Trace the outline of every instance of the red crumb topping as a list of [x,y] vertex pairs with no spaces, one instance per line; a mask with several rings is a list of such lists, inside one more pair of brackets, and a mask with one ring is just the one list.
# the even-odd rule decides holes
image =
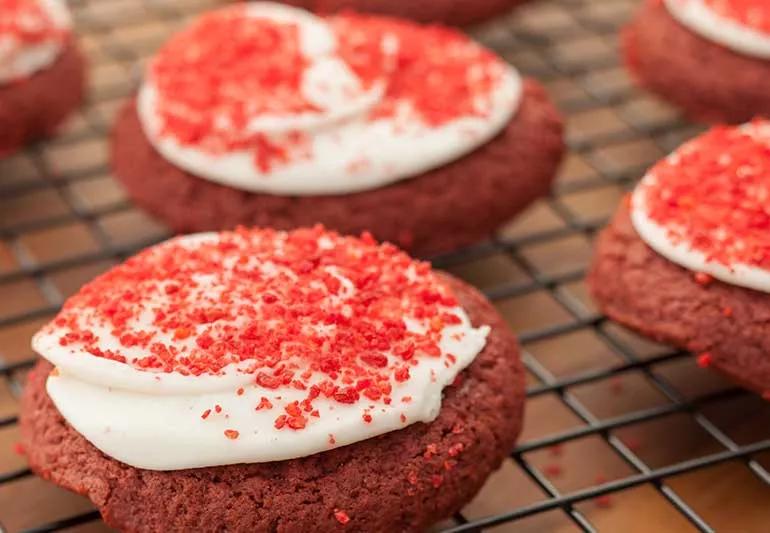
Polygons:
[[697,362],[698,366],[702,368],[706,368],[710,366],[712,362],[712,355],[708,351],[697,356]]
[[[317,115],[327,111],[311,101],[303,91],[303,79],[317,59],[307,58],[301,46],[300,26],[289,22],[279,22],[247,15],[247,6],[232,6],[203,15],[188,28],[174,36],[158,53],[151,66],[151,74],[158,95],[157,106],[162,135],[171,136],[181,143],[214,154],[245,150],[253,153],[255,166],[264,174],[279,166],[308,157],[312,146],[306,134],[300,131],[288,131],[278,135],[248,127],[251,120],[266,115]],[[462,117],[487,115],[491,106],[490,94],[506,67],[500,59],[456,30],[435,26],[423,26],[388,18],[344,14],[326,19],[329,29],[339,40],[335,58],[345,63],[358,79],[359,87],[351,90],[360,93],[379,83],[385,84],[385,94],[371,111],[370,118],[404,117],[404,106],[409,107],[408,120],[438,126]]]
[[350,522],[350,518],[346,512],[341,510],[335,509],[334,514],[335,519],[340,523],[344,525]]
[[715,12],[722,16],[736,21],[743,25],[747,26],[764,33],[770,33],[770,3],[766,0],[705,0],[705,3]]
[[226,436],[228,439],[233,440],[238,439],[240,433],[236,430],[228,429],[224,431],[225,438]]
[[694,273],[694,279],[696,283],[704,287],[709,285],[715,280],[712,276],[706,273],[700,272]]
[[[226,369],[251,375],[255,384],[267,389],[290,388],[303,391],[305,399],[282,405],[274,427],[296,430],[304,428],[311,418],[321,416],[312,404],[319,396],[345,405],[365,401],[364,422],[372,421],[368,412],[376,402],[390,404],[393,384],[410,379],[408,369],[424,359],[446,358],[439,347],[443,328],[462,321],[452,310],[459,304],[449,289],[433,273],[428,263],[415,261],[390,244],[378,244],[367,233],[360,238],[344,237],[319,227],[285,233],[262,229],[225,232],[214,238],[192,242],[178,239],[150,248],[92,281],[67,301],[59,315],[45,328],[73,353],[109,359],[160,376],[173,372],[187,376],[220,375]],[[274,408],[270,400],[263,396],[255,410]],[[419,331],[406,328],[405,319],[425,326]],[[200,415],[204,419],[223,408],[217,404]]]
[[[661,161],[651,171],[654,180],[645,179],[642,192],[649,217],[668,230],[669,236],[674,242],[684,242],[713,261],[729,266],[743,264],[763,268],[770,268],[770,146],[770,121],[756,120],[750,124],[740,127],[717,127],[683,146],[671,156]],[[708,278],[696,273],[696,281],[707,284]]]
[[0,0],[0,37],[11,37],[20,43],[32,44],[62,39],[67,35],[67,31],[57,26],[40,4],[39,0]]
[[393,116],[404,102],[409,103],[421,119],[430,126],[438,126],[465,116],[482,116],[487,114],[491,104],[490,93],[499,81],[505,65],[495,54],[474,42],[457,30],[436,25],[424,26],[388,18],[349,14],[330,19],[340,41],[340,54],[356,72],[365,79],[371,77],[371,65],[382,65],[382,43],[388,39],[394,39],[399,43],[395,57],[386,59],[393,63],[385,98],[374,112],[374,117]]

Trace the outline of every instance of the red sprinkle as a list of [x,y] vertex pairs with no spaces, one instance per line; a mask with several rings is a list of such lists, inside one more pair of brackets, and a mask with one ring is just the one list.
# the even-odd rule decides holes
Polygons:
[[607,494],[596,497],[594,501],[599,508],[608,508],[612,506],[612,499],[610,494]]
[[[267,115],[316,114],[325,111],[306,98],[301,89],[305,73],[312,63],[302,52],[299,27],[295,23],[272,21],[266,18],[246,16],[246,6],[231,6],[204,15],[173,37],[159,51],[151,65],[151,76],[158,93],[158,111],[163,135],[174,137],[178,142],[215,154],[236,150],[246,150],[253,153],[255,167],[267,174],[274,168],[309,156],[312,146],[305,134],[293,130],[279,136],[256,133],[248,126],[252,119]],[[457,30],[436,26],[422,26],[406,21],[347,13],[325,19],[338,40],[337,56],[358,76],[363,90],[369,90],[376,81],[385,84],[385,94],[372,111],[370,119],[395,118],[407,104],[416,117],[429,126],[439,126],[462,117],[484,116],[490,112],[492,91],[507,67],[502,60]],[[399,240],[409,245],[412,239],[406,234]],[[386,46],[395,40],[397,47]]]
[[724,17],[732,19],[743,25],[767,34],[770,33],[770,4],[765,0],[705,0],[705,3],[715,12]]
[[211,409],[207,409],[202,413],[201,418],[205,420],[206,419],[210,416],[211,412]]
[[[641,188],[649,218],[667,229],[670,238],[677,243],[683,242],[703,254],[711,261],[730,266],[741,264],[770,269],[770,178],[770,121],[758,119],[742,127],[722,126],[716,127],[680,148],[670,157],[664,159],[651,169],[652,180],[645,180]],[[694,277],[699,284],[706,285],[711,281],[710,276],[698,272]]]
[[20,456],[24,456],[25,454],[25,450],[24,445],[20,442],[15,442],[13,446],[13,452],[18,455]]
[[63,41],[67,34],[66,31],[56,26],[55,22],[41,6],[40,0],[0,0],[0,36],[9,37],[23,44],[35,44],[50,41]]
[[709,285],[713,282],[714,278],[710,275],[702,272],[698,272],[694,274],[694,278],[697,284],[705,287]]
[[224,435],[229,439],[234,440],[238,438],[240,433],[236,430],[228,429],[224,431]]
[[702,368],[706,368],[710,366],[712,362],[712,355],[707,352],[701,354],[697,356],[697,362],[698,366]]
[[334,514],[335,518],[339,523],[344,525],[350,522],[350,518],[346,512],[341,510],[335,509]]
[[[407,330],[403,318],[410,317],[425,324],[452,324],[458,319],[451,311],[459,304],[449,288],[434,275],[429,264],[413,260],[389,244],[379,245],[368,237],[343,237],[319,227],[285,233],[259,229],[220,233],[219,238],[190,246],[174,241],[146,250],[88,284],[66,302],[58,317],[47,327],[75,351],[120,362],[158,375],[176,373],[189,376],[221,375],[226,367],[236,364],[260,387],[277,391],[282,388],[303,391],[304,399],[278,406],[274,427],[300,430],[320,414],[314,403],[319,398],[349,405],[364,402],[370,412],[378,405],[390,405],[394,384],[410,380],[409,368],[440,353],[441,327],[429,327],[421,334]],[[101,342],[91,329],[96,326],[111,332],[119,347],[112,351],[101,350]],[[271,409],[276,400],[262,397],[254,409]],[[224,412],[218,404],[201,417]],[[246,395],[244,386],[235,391],[238,396]],[[182,329],[184,339],[172,338]],[[261,265],[273,265],[263,273]]]
[[268,398],[264,397],[261,397],[260,402],[255,409],[258,411],[264,409],[272,409],[273,407],[272,403],[270,402]]

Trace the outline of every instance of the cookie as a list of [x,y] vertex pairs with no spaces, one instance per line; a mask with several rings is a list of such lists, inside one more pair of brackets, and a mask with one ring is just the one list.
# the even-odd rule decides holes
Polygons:
[[[622,32],[622,46],[627,67],[636,80],[647,89],[674,104],[688,117],[697,121],[740,123],[757,116],[770,115],[770,28],[750,28],[747,23],[734,21],[732,12],[721,16],[712,10],[731,5],[733,1],[716,4],[711,0],[696,0],[691,2],[663,1],[646,1],[632,21]],[[768,10],[768,5],[762,0],[757,0],[756,5],[743,4],[753,9]],[[746,33],[758,38],[758,45],[751,41],[746,45]]]
[[[478,291],[446,274],[435,274],[440,301],[452,294],[446,305],[457,305],[467,316],[470,324],[486,335],[484,347],[444,390],[437,418],[295,459],[162,470],[130,466],[101,451],[73,427],[77,425],[104,449],[119,450],[132,460],[144,461],[159,468],[158,460],[176,461],[187,453],[177,445],[165,449],[166,429],[154,434],[153,454],[135,454],[136,443],[124,444],[122,421],[134,415],[129,411],[121,411],[121,420],[113,420],[114,439],[99,424],[99,410],[72,414],[71,394],[65,396],[55,382],[70,374],[75,359],[67,360],[66,350],[59,350],[56,373],[49,362],[41,361],[31,373],[22,400],[20,420],[24,449],[31,467],[41,477],[90,498],[99,509],[108,525],[123,531],[420,531],[461,509],[511,451],[522,424],[524,373],[516,340],[492,305]],[[197,420],[200,430],[187,440],[185,448],[198,446],[196,439],[211,429],[218,436],[216,450],[204,448],[192,460],[204,460],[208,453],[230,454],[231,447],[250,437],[233,404],[248,399],[257,385],[245,385],[222,403],[220,408],[190,415],[183,410],[173,418],[184,425],[185,417]],[[93,306],[96,289],[114,288],[126,271],[108,274],[80,293],[83,299],[70,301],[50,328],[60,333],[61,324],[73,329],[82,316],[71,318],[87,300]],[[307,428],[289,429],[288,425],[273,433],[284,439],[282,446],[260,444],[269,455],[312,440],[313,433],[303,434],[315,425],[330,422],[322,404],[323,393],[312,407],[321,410],[320,418],[307,415]],[[372,400],[379,407],[367,411],[375,420],[359,421],[360,427],[375,424],[385,415],[385,403]],[[84,340],[83,332],[72,329],[61,338],[68,347]],[[416,393],[414,398],[399,399],[393,386],[393,405],[413,406],[423,400]],[[109,354],[103,352],[93,359],[116,358],[129,353],[125,344]],[[154,398],[152,411],[165,411],[167,397]],[[274,405],[269,420],[280,412],[276,398],[281,398],[267,392]],[[125,269],[135,269],[148,255],[130,260]],[[34,341],[37,350],[45,346],[45,330]],[[92,349],[101,342],[90,337],[83,346]],[[226,236],[227,248],[241,241]],[[290,292],[278,293],[276,301],[283,302]],[[411,366],[412,379],[417,379],[418,366]],[[142,299],[143,282],[138,282],[139,301]],[[428,275],[425,267],[418,267],[419,276]],[[175,335],[176,346],[181,349],[182,337]],[[325,234],[302,232],[303,238]],[[333,404],[343,410],[346,399]],[[98,293],[110,299],[110,289]],[[437,302],[425,292],[425,302]],[[150,271],[141,269],[145,282]],[[235,427],[218,434],[220,427]],[[405,264],[400,255],[394,265]],[[462,351],[455,352],[458,360],[464,357]],[[95,324],[91,319],[83,319],[83,324]],[[337,372],[346,373],[346,362]],[[50,347],[42,349],[50,359]],[[118,307],[116,317],[126,310]],[[276,392],[287,394],[286,386]]]
[[[444,252],[483,239],[549,189],[563,155],[562,120],[541,86],[528,79],[519,86],[515,75],[508,79],[517,103],[514,115],[454,119],[441,115],[459,99],[452,88],[442,95],[426,93],[421,81],[426,75],[388,80],[394,91],[405,90],[412,96],[402,98],[386,97],[371,114],[388,113],[392,106],[424,106],[431,118],[414,119],[396,127],[420,132],[419,138],[391,133],[397,123],[367,121],[363,127],[373,135],[371,144],[361,144],[365,134],[358,134],[359,122],[340,127],[345,139],[339,141],[336,130],[314,141],[319,150],[307,160],[269,165],[263,150],[234,162],[235,156],[210,157],[208,167],[194,166],[204,158],[195,145],[186,151],[165,148],[163,143],[180,142],[166,138],[154,141],[148,133],[147,120],[142,120],[142,99],[129,101],[118,117],[112,136],[112,164],[115,174],[135,202],[179,232],[225,229],[241,224],[287,229],[320,223],[343,232],[371,231],[375,236],[421,254]],[[407,23],[351,15],[335,23],[361,29],[373,25],[389,28],[394,24],[413,38],[426,39],[423,28]],[[433,28],[428,39],[446,39],[467,46],[493,69],[508,70],[501,62],[450,30]],[[469,141],[478,146],[463,155],[449,146],[467,151],[466,141],[473,138],[453,129],[462,123],[481,128],[489,141]],[[418,173],[397,180],[397,167]],[[488,120],[496,120],[502,130],[490,129]],[[250,174],[235,179],[236,171]],[[425,126],[424,119],[441,126]],[[505,101],[497,112],[514,102]],[[253,159],[265,172],[254,169]],[[463,64],[450,67],[454,73]],[[434,105],[433,98],[446,102]],[[414,97],[422,103],[408,103]],[[420,66],[420,56],[412,60]],[[467,87],[457,87],[462,95]],[[466,108],[459,113],[474,113]],[[444,67],[426,67],[432,71]]]
[[[589,288],[600,309],[612,319],[647,337],[695,353],[700,365],[721,371],[739,383],[761,394],[766,394],[770,388],[770,348],[766,318],[770,312],[766,281],[767,271],[761,251],[765,246],[767,216],[763,215],[762,184],[768,180],[770,130],[765,122],[744,126],[744,130],[720,127],[675,152],[674,158],[655,167],[634,194],[621,206],[608,227],[598,238],[594,260],[588,278]],[[652,207],[639,205],[648,184],[653,184],[647,197],[663,199]],[[677,222],[692,220],[688,229]],[[744,187],[733,187],[742,179]],[[661,226],[663,220],[668,220],[668,226]]]
[[[0,39],[6,31],[12,49],[5,64],[0,69],[0,155],[12,153],[31,141],[52,135],[61,124],[82,101],[85,89],[85,69],[84,60],[69,32],[69,23],[64,5],[57,0],[39,4],[53,11],[49,12],[38,6],[38,1],[27,0],[0,8]],[[30,20],[37,20],[42,30],[28,30],[21,24],[11,23],[26,17]]]
[[283,0],[284,3],[321,13],[328,13],[347,10],[375,13],[410,19],[426,23],[435,22],[459,26],[466,26],[482,22],[502,15],[527,0],[484,0],[480,2],[448,0],[432,0],[420,2],[394,2],[386,0]]

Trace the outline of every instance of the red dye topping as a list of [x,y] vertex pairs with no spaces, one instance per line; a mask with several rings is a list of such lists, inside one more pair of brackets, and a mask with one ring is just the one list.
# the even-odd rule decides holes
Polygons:
[[346,512],[341,510],[335,509],[334,514],[335,519],[341,524],[345,525],[345,524],[349,523],[351,519],[350,518]]
[[712,355],[707,352],[701,354],[697,356],[697,363],[699,367],[704,368],[709,367],[712,363]]
[[39,0],[0,0],[0,37],[13,37],[16,41],[27,44],[35,44],[50,41],[61,40],[67,35],[67,31],[57,26],[40,4]]
[[[396,39],[399,45],[395,56],[385,59],[393,64],[385,97],[373,113],[374,117],[392,116],[403,102],[409,102],[424,123],[433,126],[439,126],[465,116],[482,116],[488,113],[486,106],[491,103],[489,96],[503,74],[504,64],[495,54],[472,41],[459,31],[435,25],[427,26],[387,18],[348,14],[330,19],[339,39],[340,54],[356,72],[365,79],[372,77],[371,65],[382,65],[382,43],[388,39]],[[479,107],[479,99],[485,104]]]
[[[738,263],[763,268],[770,268],[770,121],[756,120],[745,127],[717,127],[683,146],[670,157],[663,160],[650,170],[655,179],[644,181],[642,192],[648,215],[651,219],[668,230],[669,237],[676,243],[684,242],[706,256],[708,260],[730,266]],[[696,273],[696,282],[706,283],[710,280]]]
[[612,507],[612,498],[610,494],[605,494],[595,498],[594,501],[598,507],[603,508],[608,508]]
[[711,284],[715,280],[712,276],[706,273],[700,272],[694,273],[695,282],[700,285],[705,287]]
[[704,0],[706,4],[715,12],[724,17],[732,19],[743,25],[765,33],[770,33],[770,4],[765,0]]
[[[233,6],[204,15],[188,28],[174,36],[158,53],[151,67],[151,76],[158,95],[157,108],[162,134],[212,154],[244,150],[253,153],[256,168],[264,174],[281,165],[309,157],[310,139],[301,130],[277,134],[248,127],[250,121],[263,115],[295,116],[299,114],[318,116],[329,112],[307,98],[302,81],[318,59],[307,57],[301,46],[301,28],[296,24],[247,15],[247,6]],[[491,103],[490,92],[494,89],[506,67],[500,59],[456,30],[435,26],[424,26],[387,18],[347,14],[318,20],[319,25],[326,23],[338,42],[332,57],[345,64],[357,79],[359,87],[350,87],[351,97],[360,96],[376,84],[383,84],[386,93],[370,110],[369,119],[402,116],[404,105],[412,109],[408,121],[420,121],[429,126],[439,126],[462,117],[487,115]]]
[[563,470],[562,466],[556,463],[551,463],[544,466],[543,470],[546,475],[551,478],[559,477],[563,474]]
[[[434,276],[428,263],[415,261],[391,245],[376,243],[367,233],[360,238],[343,237],[318,227],[285,233],[271,230],[240,230],[195,243],[176,240],[150,248],[92,281],[66,302],[61,312],[46,329],[74,354],[111,359],[144,372],[190,376],[222,374],[225,369],[251,375],[257,385],[271,389],[286,387],[303,391],[306,398],[283,405],[275,421],[275,428],[298,430],[320,415],[312,403],[319,397],[345,405],[365,401],[364,422],[372,421],[368,412],[375,403],[389,404],[393,384],[410,379],[408,368],[425,359],[446,358],[439,347],[443,327],[461,321],[451,310],[459,304],[449,289]],[[419,333],[406,329],[405,317],[430,327]],[[118,347],[107,352],[99,338],[112,337]],[[263,396],[255,410],[274,408],[272,402]],[[212,409],[219,414],[223,408],[217,404]],[[210,408],[200,416],[205,419],[211,414]],[[184,329],[184,339],[176,333]]]

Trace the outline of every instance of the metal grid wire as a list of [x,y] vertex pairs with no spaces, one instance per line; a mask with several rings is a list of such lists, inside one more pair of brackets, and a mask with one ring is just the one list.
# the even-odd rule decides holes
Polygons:
[[[475,32],[476,37],[546,85],[568,119],[568,140],[571,152],[553,195],[499,233],[494,239],[458,253],[436,258],[435,264],[479,285],[520,334],[529,376],[529,426],[561,418],[572,422],[527,432],[505,468],[513,476],[482,492],[476,503],[440,526],[445,531],[518,530],[529,522],[532,531],[612,531],[631,520],[646,520],[647,507],[627,507],[623,495],[646,486],[645,506],[654,498],[671,531],[716,531],[724,521],[715,505],[693,504],[693,483],[680,483],[682,478],[726,464],[751,473],[739,478],[743,498],[769,498],[770,475],[766,469],[770,436],[759,421],[736,431],[734,418],[767,419],[768,410],[749,394],[709,376],[705,392],[687,387],[694,374],[703,379],[686,354],[646,344],[595,313],[581,285],[594,234],[605,222],[617,200],[651,162],[697,131],[665,106],[633,87],[619,65],[616,34],[637,3],[632,0],[553,0],[536,3]],[[0,444],[17,440],[17,399],[25,371],[34,363],[22,339],[56,311],[65,297],[87,279],[136,251],[167,236],[167,232],[131,206],[110,178],[106,158],[109,127],[116,108],[132,88],[138,67],[167,36],[197,12],[218,5],[215,0],[76,0],[71,2],[92,70],[90,102],[58,138],[0,163],[0,376],[7,398],[0,401]],[[59,510],[17,520],[11,517],[11,505],[25,508],[16,486],[33,478],[20,457],[0,462],[0,520],[26,531],[53,531],[76,527],[101,530],[99,515],[82,502],[49,505]],[[647,457],[636,441],[649,437],[668,451],[689,432],[698,432],[710,444],[661,458]],[[575,445],[582,468],[575,482],[563,483],[562,451]],[[644,429],[674,416],[681,433]],[[601,510],[611,506],[612,498],[619,500],[619,522],[605,522]],[[586,338],[612,356],[585,359]],[[617,465],[612,476],[585,474],[605,464],[610,455]],[[759,530],[768,523],[766,512],[743,524],[741,530]],[[537,496],[517,500],[498,497],[519,492],[525,482]],[[740,405],[741,417],[717,415],[723,405]],[[587,393],[594,386],[613,392],[600,398]],[[530,521],[548,514],[548,521]]]

